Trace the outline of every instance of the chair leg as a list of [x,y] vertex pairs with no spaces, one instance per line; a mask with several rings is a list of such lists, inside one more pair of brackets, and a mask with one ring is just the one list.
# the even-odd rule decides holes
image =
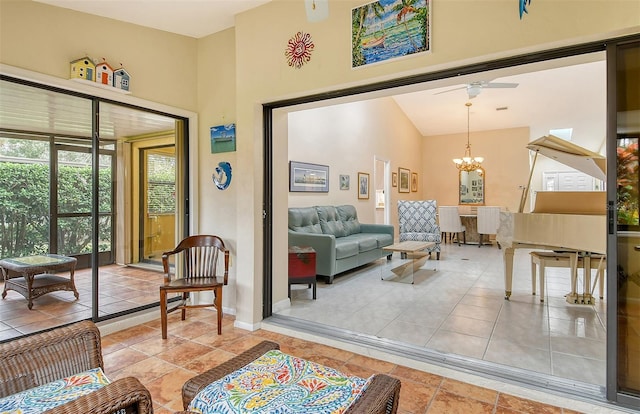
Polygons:
[[466,231],[464,231],[463,234],[463,244],[466,244]]
[[[182,308],[181,311],[181,319],[183,322],[186,318],[186,308]],[[189,294],[185,292],[185,293],[182,294],[182,298],[184,302],[185,306],[186,304],[186,302],[189,296]]]
[[456,235],[457,243],[459,247],[461,246],[460,239],[460,233],[456,233]]
[[161,321],[162,339],[167,339],[167,296],[166,291],[160,289],[160,305]]
[[440,260],[440,252],[437,252],[436,255],[437,260]]
[[215,299],[214,303],[217,311],[217,321],[218,335],[221,335],[222,331],[222,288],[220,287],[214,290]]

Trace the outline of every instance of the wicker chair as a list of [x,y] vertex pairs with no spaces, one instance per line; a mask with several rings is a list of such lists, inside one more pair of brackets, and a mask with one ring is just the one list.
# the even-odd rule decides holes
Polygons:
[[[104,368],[101,350],[100,332],[92,321],[82,321],[69,326],[57,328],[47,332],[43,332],[27,337],[0,344],[0,398],[95,368]],[[47,411],[48,414],[63,414],[67,413],[80,414],[99,413],[112,414],[121,409],[127,409],[127,413],[147,414],[153,412],[151,396],[149,392],[136,378],[126,377],[115,381],[98,390],[55,408]]]
[[[366,413],[377,414],[389,414],[397,412],[401,384],[399,380],[383,374],[376,374],[373,380],[358,399],[343,413],[348,414],[362,414]],[[209,370],[187,381],[184,385],[182,391],[183,408],[187,410],[189,404],[199,391],[211,383],[225,376],[250,363],[268,351],[279,349],[279,344],[269,341],[264,341],[216,367]],[[183,411],[175,414],[183,414],[190,413],[189,411]]]

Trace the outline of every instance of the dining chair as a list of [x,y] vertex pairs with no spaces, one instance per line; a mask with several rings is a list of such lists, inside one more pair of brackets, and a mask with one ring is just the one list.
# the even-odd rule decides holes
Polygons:
[[456,234],[457,242],[460,247],[460,234],[462,234],[463,242],[466,245],[466,227],[461,222],[459,211],[457,206],[440,206],[438,210],[438,216],[440,229],[444,237],[443,237],[446,244],[447,235],[449,235],[449,240],[452,241],[452,235]]
[[[477,231],[479,235],[479,247],[483,246],[483,236],[496,235],[500,222],[500,214],[501,208],[498,206],[477,206]],[[500,244],[496,240],[496,243],[499,249],[501,248]]]
[[[181,319],[185,321],[187,308],[215,307],[217,311],[217,322],[218,334],[222,334],[222,287],[228,283],[229,253],[220,237],[212,235],[193,235],[182,240],[174,250],[162,254],[162,260],[164,272],[164,284],[160,286],[160,302],[162,339],[167,339],[167,314],[178,309],[182,312]],[[202,292],[204,291],[212,291],[214,296],[214,303],[188,303],[190,292]],[[181,300],[178,305],[169,309],[167,305],[168,294],[181,294]],[[224,272],[222,279],[217,274],[217,268],[219,253],[223,253],[224,261]],[[169,262],[173,258],[173,266]],[[176,272],[179,267],[182,272]],[[173,267],[173,276],[171,272],[172,267]]]

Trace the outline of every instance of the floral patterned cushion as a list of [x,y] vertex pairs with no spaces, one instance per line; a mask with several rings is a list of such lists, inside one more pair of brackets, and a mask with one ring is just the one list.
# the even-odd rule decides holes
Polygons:
[[76,399],[81,396],[92,392],[110,383],[100,367],[88,371],[20,392],[0,399],[0,414],[33,414],[42,413],[47,410]]
[[200,414],[223,413],[276,413],[280,414],[293,413],[343,413],[363,392],[370,380],[343,374],[338,371],[313,362],[291,356],[275,350],[266,353],[251,363],[219,380],[212,383],[199,392],[189,405],[189,410]]

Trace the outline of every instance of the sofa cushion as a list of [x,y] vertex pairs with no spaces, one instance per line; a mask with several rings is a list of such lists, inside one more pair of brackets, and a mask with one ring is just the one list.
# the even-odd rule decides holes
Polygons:
[[339,217],[343,224],[345,231],[345,235],[357,234],[361,232],[360,224],[357,217],[357,212],[356,208],[352,205],[342,205],[336,207]]
[[357,240],[353,239],[346,238],[336,238],[336,246],[335,244],[336,252],[336,260],[357,255],[359,252],[359,244]]
[[380,248],[387,246],[389,246],[393,244],[393,236],[389,234],[377,233],[367,233],[367,235],[376,239],[377,243],[377,247]]
[[347,235],[342,222],[339,217],[336,207],[332,206],[316,206],[316,210],[319,218],[321,229],[324,234],[329,234],[333,235],[337,238],[339,237],[343,237]]
[[312,207],[308,207],[304,208],[288,208],[288,228],[293,231],[304,233],[309,233],[322,234],[322,230],[316,209]]
[[350,240],[355,241],[358,245],[358,252],[360,253],[376,249],[377,247],[377,241],[373,234],[363,233],[355,234],[346,237],[346,240]]
[[85,372],[55,381],[8,396],[0,399],[0,412],[31,414],[42,413],[48,410],[76,399],[81,396],[88,394],[109,384],[110,382],[103,372],[101,368],[95,368]]

